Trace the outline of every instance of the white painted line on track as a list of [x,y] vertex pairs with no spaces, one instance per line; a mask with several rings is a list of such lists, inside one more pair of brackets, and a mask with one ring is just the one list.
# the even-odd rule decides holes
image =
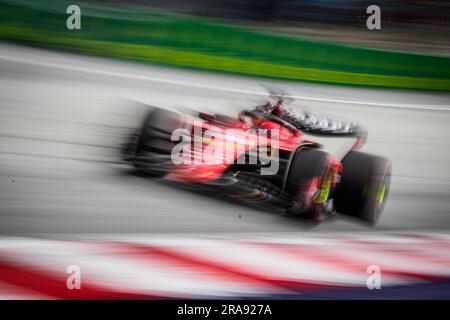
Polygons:
[[[158,77],[144,76],[104,70],[96,70],[85,67],[77,66],[72,66],[55,63],[36,61],[31,61],[23,58],[0,55],[0,59],[3,60],[40,66],[45,67],[61,69],[72,71],[103,75],[108,76],[119,77],[143,81],[156,82],[182,86],[192,87],[213,90],[263,96],[267,96],[267,92],[261,91],[240,89],[236,88],[228,88],[212,85],[195,83],[188,81],[165,79]],[[431,105],[388,103],[350,100],[331,98],[325,98],[297,95],[286,95],[286,97],[302,100],[347,104],[372,106],[402,109],[429,110],[438,111],[450,111],[450,105]]]

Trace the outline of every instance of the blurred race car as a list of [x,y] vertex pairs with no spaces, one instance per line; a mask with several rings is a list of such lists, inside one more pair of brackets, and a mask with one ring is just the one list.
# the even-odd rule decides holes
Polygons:
[[[177,182],[189,187],[210,190],[247,203],[269,205],[283,210],[288,213],[320,221],[333,214],[339,213],[361,219],[373,225],[379,220],[389,192],[391,169],[390,160],[358,151],[366,143],[367,133],[359,125],[340,122],[304,112],[296,113],[287,107],[282,96],[270,98],[268,102],[251,110],[244,110],[237,117],[188,111],[176,112],[154,107],[150,108],[140,128],[132,136],[124,148],[125,160],[131,162],[140,174]],[[304,132],[309,134],[354,137],[356,141],[341,160],[324,151],[322,145],[305,137]]]

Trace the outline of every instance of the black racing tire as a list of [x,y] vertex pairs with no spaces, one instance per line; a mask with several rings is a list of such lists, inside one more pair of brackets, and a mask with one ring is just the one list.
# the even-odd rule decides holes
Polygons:
[[326,209],[326,202],[320,203],[313,202],[309,193],[311,187],[310,182],[317,181],[320,183],[319,188],[323,184],[331,167],[330,155],[322,150],[314,149],[303,149],[295,152],[291,160],[289,167],[285,185],[285,191],[292,196],[297,203],[294,207],[287,209],[288,213],[299,215],[318,221],[324,220]]
[[136,156],[134,164],[139,173],[154,177],[163,177],[168,173],[165,169],[168,156],[170,156],[172,149],[176,142],[171,141],[172,132],[180,127],[182,122],[180,115],[174,112],[154,107],[147,114],[144,120],[136,140],[135,154]]
[[340,183],[336,190],[333,202],[337,212],[350,216],[362,219],[371,225],[375,225],[379,221],[389,193],[391,177],[391,164],[389,160],[385,158],[357,151],[351,151],[345,157],[342,162],[343,166],[343,170]]
[[181,123],[181,118],[177,113],[159,108],[152,108],[147,114],[141,127],[136,149],[136,154],[145,151],[151,151],[166,154],[170,153],[174,144],[171,140],[171,135],[173,131],[180,127]]

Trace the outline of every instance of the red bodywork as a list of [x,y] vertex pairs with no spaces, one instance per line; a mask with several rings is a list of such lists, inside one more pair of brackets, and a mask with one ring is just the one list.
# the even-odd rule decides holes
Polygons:
[[[305,144],[318,146],[318,143],[304,138],[304,134],[300,130],[288,127],[265,118],[253,115],[250,122],[236,119],[231,123],[224,123],[210,115],[211,119],[205,120],[199,118],[184,122],[183,127],[190,132],[192,139],[190,146],[191,154],[186,159],[191,159],[190,163],[172,164],[169,175],[165,178],[172,181],[205,183],[220,178],[227,169],[242,155],[251,150],[263,147],[269,149],[272,156],[277,156],[279,149],[291,152],[296,151],[301,145]],[[342,172],[342,165],[338,160],[330,156],[336,174]],[[268,130],[269,134],[262,136],[254,131],[255,126],[260,130]],[[204,136],[203,132],[213,133],[214,140],[208,134]],[[270,135],[275,132],[276,136]]]

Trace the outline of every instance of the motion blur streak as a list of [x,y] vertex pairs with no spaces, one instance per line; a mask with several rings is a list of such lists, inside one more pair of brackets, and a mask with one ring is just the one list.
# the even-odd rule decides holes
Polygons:
[[[236,205],[173,188],[167,185],[129,175],[127,166],[119,163],[119,147],[128,133],[140,124],[144,110],[129,102],[130,98],[169,108],[175,108],[180,105],[211,112],[218,111],[232,115],[261,101],[259,96],[162,83],[155,83],[75,71],[68,72],[46,66],[19,63],[2,59],[0,63],[1,76],[0,81],[1,102],[0,115],[0,189],[1,232],[5,234],[107,232],[232,232],[302,231],[311,227],[303,222],[277,214]],[[448,194],[450,190],[450,151],[450,139],[448,133],[450,113],[430,110],[408,110],[319,102],[297,101],[298,105],[316,110],[339,119],[354,119],[369,129],[369,142],[365,150],[392,159],[394,171],[391,193],[383,216],[376,230],[407,229],[411,230],[450,229]],[[24,60],[80,66],[84,68],[158,77],[186,82],[228,87],[229,83],[251,91],[261,91],[261,86],[255,80],[151,67],[6,45],[1,46],[3,54]],[[444,108],[448,106],[449,94],[389,91],[275,82],[294,95],[306,94],[316,97],[391,103],[440,105]],[[368,230],[364,227],[342,218],[319,225],[313,231],[338,230]],[[327,149],[340,148],[341,140],[322,139]]]
[[[332,296],[371,298],[448,297],[450,261],[449,248],[450,140],[448,126],[450,122],[449,94],[339,87],[251,79],[149,66],[1,44],[0,83],[0,297],[5,298],[111,298],[115,299],[177,297],[197,298],[208,297],[292,297],[299,298]],[[145,110],[129,101],[136,100],[170,109],[185,106],[213,113],[219,111],[231,115],[260,102],[262,87],[272,83],[301,98],[294,104],[342,119],[354,119],[367,127],[370,134],[366,150],[392,159],[394,169],[391,192],[384,214],[376,228],[372,229],[343,217],[330,220],[316,226],[282,214],[243,206],[175,188],[167,184],[130,175],[130,169],[119,160],[119,149],[126,135],[140,123]],[[381,270],[382,290],[367,290],[366,285],[368,265],[378,265]],[[68,290],[66,269],[70,264],[81,267],[81,290]],[[326,148],[331,152],[340,142],[323,139]],[[389,107],[396,106],[434,106],[436,110]],[[146,77],[168,81],[145,81]],[[221,90],[220,88],[237,88],[242,91]],[[70,69],[56,67],[66,64]]]
[[[406,240],[411,244],[420,246],[429,241],[397,235],[382,234],[375,236],[353,236],[371,240],[365,251],[359,252],[351,237],[334,234],[306,236],[301,239],[294,235],[284,234],[275,235],[277,244],[265,237],[244,235],[236,247],[236,237],[216,236],[170,236],[156,234],[150,237],[119,235],[107,237],[103,235],[84,235],[85,240],[78,240],[80,236],[71,236],[72,240],[46,240],[39,238],[17,238],[1,237],[0,242],[0,282],[15,287],[15,296],[23,298],[37,298],[42,297],[72,299],[182,298],[267,297],[301,297],[308,294],[350,292],[364,289],[367,297],[384,297],[383,290],[395,287],[403,289],[397,297],[406,298],[414,293],[413,287],[420,284],[437,285],[450,281],[450,270],[448,266],[448,250],[439,245],[432,247],[446,257],[447,261],[430,261],[416,257],[421,266],[420,273],[414,264],[401,262],[410,257],[408,250],[400,250],[394,242]],[[77,262],[82,272],[81,289],[68,290],[64,287],[66,278],[65,265]],[[378,292],[367,289],[366,281],[369,276],[366,271],[371,262],[378,261],[381,272],[381,288]],[[374,245],[389,251],[396,250],[397,261],[389,264],[389,253],[371,261],[371,251]],[[446,235],[431,235],[440,243],[450,244],[450,238]],[[345,245],[334,249],[335,255],[328,253],[336,240]],[[242,254],[243,247],[253,247],[254,255]],[[10,291],[2,291],[0,286],[1,298],[7,298]],[[358,254],[357,258],[341,260],[338,256],[349,258],[353,254]],[[384,236],[392,238],[392,242],[385,242]],[[279,268],[273,268],[274,260]],[[326,255],[328,259],[317,258]],[[197,256],[204,256],[203,260]]]
[[[232,88],[227,83],[227,87],[207,84],[209,83],[198,83],[185,80],[177,80],[165,79],[161,77],[143,76],[133,74],[116,72],[72,66],[65,64],[59,64],[33,61],[29,61],[28,59],[0,55],[0,59],[4,59],[11,62],[29,64],[29,63],[43,67],[62,69],[68,72],[76,72],[93,73],[99,75],[110,76],[142,81],[155,82],[163,83],[169,85],[185,86],[200,89],[216,90],[221,91],[267,97],[267,92],[241,89],[237,87]],[[315,97],[304,95],[287,95],[284,97],[308,101],[314,101],[334,103],[349,104],[376,106],[392,108],[414,109],[418,109],[442,111],[450,111],[450,105],[433,105],[392,103],[387,103],[361,100],[357,101],[348,99],[347,100],[343,99]]]
[[0,281],[14,286],[15,290],[8,287],[3,293],[0,288],[0,295],[1,299],[7,299],[11,293],[15,291],[15,298],[20,299],[99,299],[136,299],[143,298],[150,299],[156,297],[149,295],[130,294],[106,290],[90,284],[83,286],[83,291],[69,290],[63,286],[65,279],[63,274],[49,274],[44,270],[27,265],[23,266],[7,262],[5,256],[0,256]]

